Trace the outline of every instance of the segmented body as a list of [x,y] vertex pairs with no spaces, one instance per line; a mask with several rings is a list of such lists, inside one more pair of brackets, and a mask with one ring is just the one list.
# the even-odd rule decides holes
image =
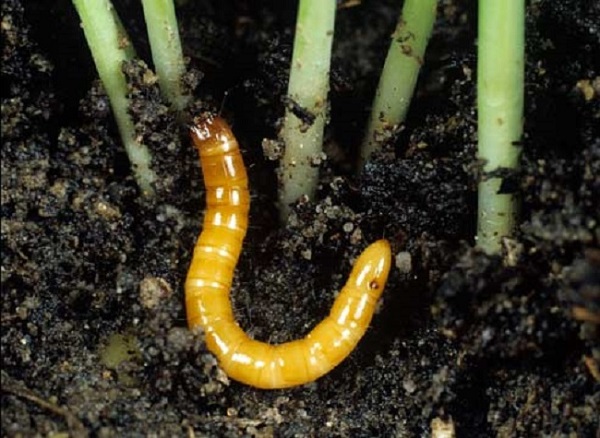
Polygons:
[[229,294],[235,269],[247,228],[250,200],[247,175],[237,141],[226,122],[220,117],[198,119],[191,131],[192,139],[199,152],[206,190],[206,210],[202,232],[197,241],[185,285],[185,293],[187,317],[190,328],[201,326],[204,330],[208,349],[218,358],[221,367],[233,379],[255,387],[268,389],[283,388],[304,384],[317,379],[331,370],[347,357],[361,339],[369,325],[378,299],[383,291],[391,265],[391,252],[387,240],[379,240],[369,246],[358,258],[345,285],[334,302],[330,314],[302,339],[276,345],[260,342],[248,337],[235,321]]

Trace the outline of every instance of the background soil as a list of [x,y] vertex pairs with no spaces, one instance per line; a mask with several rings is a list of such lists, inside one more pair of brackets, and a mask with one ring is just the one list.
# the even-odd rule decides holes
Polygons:
[[[370,330],[351,357],[318,382],[290,390],[261,391],[227,380],[199,336],[187,332],[181,287],[201,221],[203,190],[196,155],[185,132],[160,96],[152,74],[142,60],[125,66],[131,87],[133,113],[139,135],[152,151],[161,178],[156,202],[141,201],[71,2],[5,0],[2,4],[2,311],[2,436],[428,436],[437,420],[454,424],[458,436],[593,436],[599,433],[600,207],[600,3],[594,0],[532,1],[528,4],[526,110],[522,172],[506,180],[506,188],[522,192],[522,226],[501,257],[488,257],[473,251],[477,184],[475,88],[476,2],[441,0],[438,19],[406,126],[356,179],[350,170],[401,1],[366,1],[339,11],[336,27],[327,150],[318,202],[299,204],[287,228],[277,225],[275,163],[263,155],[262,138],[275,138],[283,110],[296,4],[276,1],[188,1],[178,9],[185,53],[190,59],[189,86],[195,90],[190,116],[203,109],[218,109],[227,91],[224,112],[243,147],[252,185],[251,227],[231,294],[239,323],[255,338],[276,343],[302,336],[327,313],[336,290],[342,285],[354,257],[370,242],[385,235],[400,256]],[[141,59],[150,62],[140,3],[120,0],[116,4]],[[106,357],[117,346],[122,356]]]

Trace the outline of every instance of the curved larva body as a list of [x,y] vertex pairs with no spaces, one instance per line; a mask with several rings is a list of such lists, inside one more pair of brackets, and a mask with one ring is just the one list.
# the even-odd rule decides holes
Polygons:
[[237,263],[248,224],[249,196],[247,175],[237,142],[225,121],[218,118],[200,120],[191,130],[193,141],[199,151],[206,189],[207,206],[202,233],[197,242],[185,286],[187,318],[190,327],[203,326],[208,349],[216,355],[222,368],[233,379],[255,387],[269,389],[290,387],[310,382],[327,373],[347,357],[364,334],[371,320],[378,299],[383,291],[391,265],[391,251],[387,241],[379,240],[368,247],[358,258],[345,285],[334,302],[330,314],[303,339],[277,345],[257,341],[248,337],[235,321],[229,296],[234,270]]

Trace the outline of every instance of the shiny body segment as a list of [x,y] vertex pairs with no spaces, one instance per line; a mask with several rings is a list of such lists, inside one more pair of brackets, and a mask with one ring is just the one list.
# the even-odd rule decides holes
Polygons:
[[348,356],[362,337],[369,325],[379,298],[384,289],[391,265],[391,251],[387,240],[379,240],[370,245],[358,258],[345,285],[335,300],[329,315],[302,339],[276,345],[260,342],[248,337],[235,321],[229,294],[235,269],[247,229],[250,200],[247,175],[238,144],[226,122],[221,117],[197,119],[191,130],[192,139],[199,151],[206,192],[206,209],[202,232],[197,241],[185,285],[186,313],[190,328],[200,327],[204,328],[207,347],[218,359],[221,367],[233,379],[258,388],[271,389],[291,387],[314,381],[334,368]]

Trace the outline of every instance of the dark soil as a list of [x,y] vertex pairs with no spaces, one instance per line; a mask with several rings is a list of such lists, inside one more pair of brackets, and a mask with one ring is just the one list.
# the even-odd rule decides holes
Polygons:
[[[185,52],[190,59],[188,83],[195,91],[190,115],[219,108],[226,91],[225,112],[242,146],[252,185],[251,225],[232,291],[238,321],[254,338],[274,343],[301,337],[326,314],[355,257],[369,242],[385,235],[400,255],[370,330],[349,359],[315,383],[289,390],[261,391],[227,380],[201,339],[186,329],[182,284],[201,221],[203,190],[197,157],[175,115],[167,108],[143,61],[124,66],[130,80],[133,112],[139,134],[154,153],[154,166],[161,176],[156,202],[143,201],[132,178],[107,99],[99,83],[71,1],[6,0],[2,2],[2,271],[1,345],[2,361],[2,436],[352,436],[428,436],[439,421],[454,425],[457,436],[598,436],[600,412],[600,3],[594,0],[532,1],[528,8],[526,109],[523,169],[514,182],[522,193],[521,227],[501,257],[488,257],[472,249],[475,226],[477,181],[475,87],[476,1],[444,0],[406,126],[356,179],[348,166],[356,152],[400,2],[371,0],[339,11],[336,27],[327,147],[332,158],[324,163],[318,202],[298,204],[287,228],[277,224],[275,164],[263,155],[261,140],[275,137],[283,111],[296,5],[292,2],[190,0],[178,9]],[[150,59],[139,1],[114,0],[141,58]],[[121,342],[125,362],[106,360],[106,346]]]

